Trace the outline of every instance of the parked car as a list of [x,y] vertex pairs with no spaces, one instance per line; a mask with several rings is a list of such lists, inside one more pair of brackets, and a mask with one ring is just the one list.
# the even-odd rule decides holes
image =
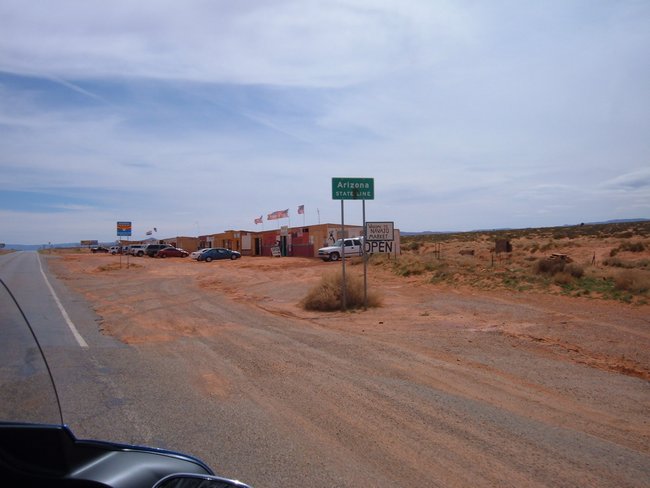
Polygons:
[[171,257],[177,257],[186,258],[189,254],[188,252],[180,248],[168,247],[169,248],[161,249],[155,256],[162,258]]
[[197,257],[197,261],[201,261],[210,262],[213,260],[224,259],[229,259],[233,260],[238,259],[242,256],[238,251],[235,251],[223,248],[212,248],[202,253]]
[[114,255],[116,254],[120,254],[123,252],[123,248],[120,246],[113,246],[109,248],[109,252]]
[[143,245],[131,245],[129,249],[129,254],[135,256],[141,257],[144,256],[144,250],[145,246]]
[[173,247],[167,244],[150,244],[145,246],[144,251],[145,254],[150,257],[155,257],[160,250]]
[[109,251],[109,249],[105,247],[101,246],[99,246],[91,248],[91,252],[94,253],[108,253]]
[[199,255],[213,248],[205,248],[193,252],[190,254],[190,258],[196,260],[198,259]]
[[346,257],[351,256],[360,256],[363,252],[363,237],[355,237],[353,238],[339,239],[331,246],[323,247],[318,250],[318,256],[324,261],[337,261],[340,259],[344,251]]

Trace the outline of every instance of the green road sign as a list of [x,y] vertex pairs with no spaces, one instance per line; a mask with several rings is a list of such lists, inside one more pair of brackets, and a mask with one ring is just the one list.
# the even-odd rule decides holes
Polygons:
[[332,199],[337,200],[374,200],[374,178],[344,178],[334,177],[332,180]]

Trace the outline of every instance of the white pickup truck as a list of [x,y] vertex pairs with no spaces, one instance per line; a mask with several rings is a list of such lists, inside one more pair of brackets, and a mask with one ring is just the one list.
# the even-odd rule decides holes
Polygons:
[[337,261],[340,259],[344,251],[346,257],[355,256],[361,256],[363,253],[363,237],[353,237],[351,238],[339,239],[331,246],[323,247],[318,250],[318,257],[326,261]]

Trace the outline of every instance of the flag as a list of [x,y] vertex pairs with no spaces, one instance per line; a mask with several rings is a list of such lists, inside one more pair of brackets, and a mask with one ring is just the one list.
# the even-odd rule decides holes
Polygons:
[[157,228],[155,226],[153,229],[154,232],[157,232]]
[[297,213],[300,214],[304,214],[304,205],[300,205],[298,208]]
[[285,209],[287,210],[276,211],[267,215],[267,220],[275,220],[283,218],[288,218],[289,216],[289,209]]
[[152,235],[152,231],[150,230],[146,232],[146,234],[147,236]]
[[259,218],[255,218],[254,221],[254,222],[256,225],[259,224],[263,224],[263,216],[262,214]]

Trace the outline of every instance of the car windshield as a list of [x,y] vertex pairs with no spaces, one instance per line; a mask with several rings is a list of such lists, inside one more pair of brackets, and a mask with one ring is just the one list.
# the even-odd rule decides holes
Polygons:
[[21,310],[15,301],[13,296],[2,280],[0,281],[0,328],[2,335],[0,342],[0,410],[0,421],[57,424],[61,424],[62,420],[55,390],[46,364],[39,346],[34,337]]

